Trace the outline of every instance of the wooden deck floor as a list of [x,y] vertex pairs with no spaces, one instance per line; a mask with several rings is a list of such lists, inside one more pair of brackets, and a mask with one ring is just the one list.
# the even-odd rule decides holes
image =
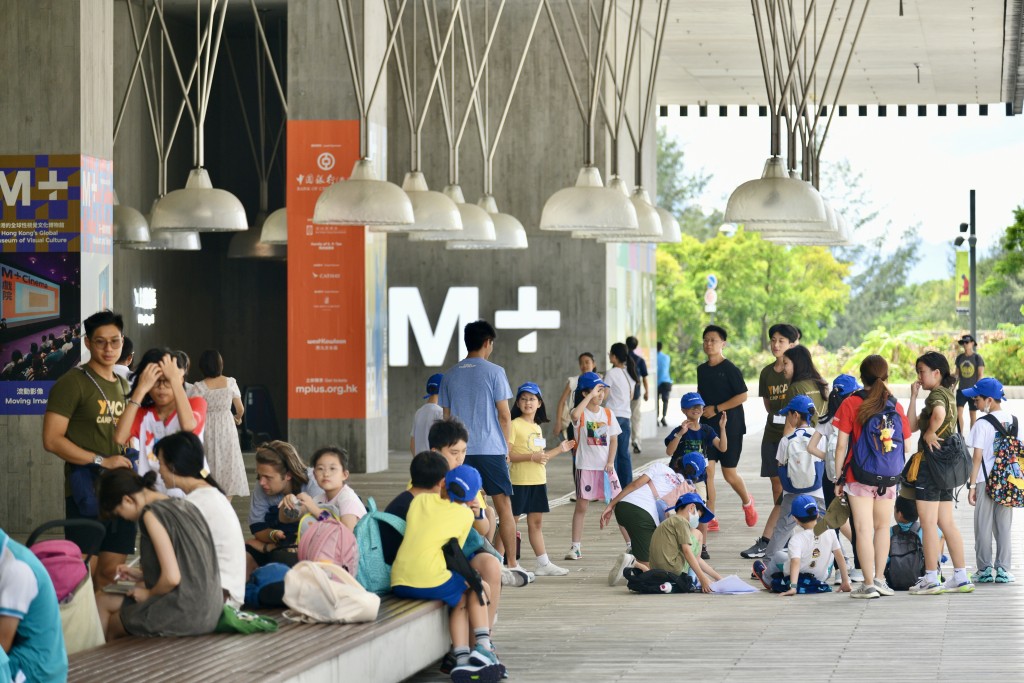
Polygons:
[[[1024,634],[1024,515],[1015,513],[1013,570],[1022,583],[981,585],[970,595],[912,596],[905,594],[861,602],[840,594],[784,598],[763,592],[740,596],[691,595],[645,596],[630,594],[624,586],[608,587],[607,576],[614,558],[624,547],[617,529],[598,530],[598,517],[603,505],[592,505],[586,523],[581,562],[561,561],[570,541],[571,504],[561,504],[544,518],[548,553],[556,563],[571,570],[567,577],[540,577],[532,586],[505,590],[493,638],[513,681],[646,681],[671,678],[700,681],[866,681],[881,680],[976,681],[1017,676]],[[764,412],[759,398],[747,402],[748,435],[739,469],[755,497],[763,520],[753,529],[744,524],[738,498],[721,479],[718,486],[718,510],[722,531],[710,536],[711,563],[722,573],[749,577],[751,563],[737,555],[760,534],[770,495],[768,482],[759,478],[759,448]],[[409,455],[394,451],[388,472],[353,476],[350,484],[363,497],[374,496],[382,508],[407,483]],[[549,495],[554,499],[572,490],[569,461],[560,455],[549,464]],[[965,541],[969,568],[974,566],[973,508],[963,500],[955,513]],[[643,453],[633,458],[635,467],[665,454],[661,440],[669,429],[659,426],[658,439],[645,441]],[[448,681],[434,665],[409,680]],[[530,570],[534,559],[523,524],[522,564]],[[1010,410],[1024,415],[1024,401],[1010,401]],[[668,414],[670,423],[681,420],[678,408]],[[248,499],[236,499],[238,508],[248,506]]]

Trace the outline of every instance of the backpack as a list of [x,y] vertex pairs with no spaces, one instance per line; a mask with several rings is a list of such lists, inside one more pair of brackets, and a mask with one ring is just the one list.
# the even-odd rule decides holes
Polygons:
[[826,438],[823,450],[827,454],[824,460],[825,468],[825,475],[831,482],[838,482],[838,474],[836,471],[836,459],[835,455],[837,447],[838,437],[838,430],[833,427],[828,437]]
[[51,579],[56,592],[58,602],[62,602],[71,595],[83,582],[89,574],[87,566],[83,560],[81,550],[75,543],[65,540],[45,540],[33,544],[30,549],[46,570]]
[[695,592],[692,578],[687,574],[679,575],[666,570],[654,569],[643,571],[635,567],[624,568],[623,574],[627,582],[627,586],[630,591],[645,594],[674,593],[690,593]]
[[379,595],[389,593],[391,586],[390,581],[391,567],[385,562],[381,540],[380,523],[386,523],[404,537],[407,522],[399,517],[390,513],[378,511],[375,501],[372,497],[367,500],[367,513],[357,522],[354,531],[358,552],[358,580],[364,588]]
[[993,447],[994,455],[994,464],[991,472],[985,472],[984,459],[982,463],[983,473],[985,477],[985,491],[995,502],[1006,507],[1015,508],[1024,507],[1024,476],[1021,469],[1024,462],[1024,446],[1019,439],[1018,420],[1014,417],[1009,431],[993,415],[986,415],[981,418],[991,424],[997,432]]
[[891,526],[892,534],[890,545],[889,557],[885,571],[885,580],[893,590],[907,590],[917,582],[918,578],[924,574],[924,557],[923,546],[918,532],[921,528],[919,522],[915,522],[908,531],[904,531],[898,524]]
[[308,514],[303,516],[299,523],[298,544],[298,561],[327,562],[340,566],[353,575],[357,574],[359,566],[358,546],[354,533],[338,519],[330,515],[321,513],[321,519]]
[[282,563],[268,563],[252,572],[245,588],[245,605],[254,608],[268,608],[283,607],[284,584],[285,576],[289,570],[288,566]]
[[800,494],[811,492],[821,487],[825,464],[822,460],[809,453],[807,448],[810,440],[810,434],[806,428],[800,428],[782,440],[786,444],[783,454],[784,460],[779,462],[778,473],[784,492]]
[[884,494],[886,489],[897,484],[905,463],[905,449],[903,427],[903,421],[896,409],[896,402],[889,398],[883,410],[871,416],[864,424],[859,438],[853,446],[850,462],[854,478],[857,482],[870,486],[876,486],[880,495]]
[[284,602],[290,608],[282,615],[289,620],[307,623],[354,623],[375,621],[379,610],[380,597],[365,590],[345,569],[330,562],[299,561],[285,576]]

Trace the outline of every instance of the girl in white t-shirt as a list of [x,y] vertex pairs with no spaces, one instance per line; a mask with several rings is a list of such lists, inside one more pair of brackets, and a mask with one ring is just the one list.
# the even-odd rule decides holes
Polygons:
[[[300,507],[302,514],[310,514],[316,518],[325,509],[333,514],[349,528],[353,529],[360,518],[366,514],[366,509],[356,493],[347,484],[349,474],[347,451],[337,446],[327,446],[321,448],[314,453],[310,461],[316,482],[323,492],[313,497],[303,492],[293,497],[286,497],[282,502],[280,515],[285,515],[285,509]],[[284,516],[281,521],[289,521]]]
[[630,447],[632,436],[631,413],[631,403],[639,378],[632,358],[629,354],[626,345],[622,343],[615,343],[610,347],[609,360],[612,366],[607,372],[604,380],[609,387],[606,406],[613,412],[621,431],[617,444],[614,466],[620,482],[624,486],[632,481],[632,465]]
[[577,435],[576,464],[576,500],[572,524],[572,544],[564,560],[582,560],[581,543],[584,522],[589,500],[609,500],[622,490],[614,467],[617,439],[622,432],[612,410],[601,406],[608,385],[594,372],[582,374],[578,380],[578,387],[585,397],[571,413],[574,429]]
[[140,453],[136,468],[139,475],[143,476],[150,471],[157,472],[156,490],[169,496],[184,498],[186,493],[179,488],[168,486],[159,475],[159,464],[155,450],[156,443],[168,435],[182,431],[194,433],[201,441],[205,425],[207,406],[205,399],[198,397],[189,398],[185,392],[184,372],[176,353],[168,349],[156,348],[148,350],[142,357],[134,376],[134,382],[123,413],[117,424],[114,438],[118,444],[128,445],[130,439]]

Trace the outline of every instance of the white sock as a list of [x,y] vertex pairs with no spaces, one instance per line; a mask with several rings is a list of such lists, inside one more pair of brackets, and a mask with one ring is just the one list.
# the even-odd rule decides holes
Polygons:
[[967,573],[965,568],[954,568],[954,582],[958,584],[963,583],[968,581]]
[[536,557],[537,565],[538,567],[542,567],[547,566],[550,562],[549,557],[547,553],[541,555]]
[[930,583],[938,583],[938,570],[926,570],[925,575],[926,580]]
[[581,547],[581,542],[577,541],[573,541],[571,544],[571,547],[576,549],[580,549]]

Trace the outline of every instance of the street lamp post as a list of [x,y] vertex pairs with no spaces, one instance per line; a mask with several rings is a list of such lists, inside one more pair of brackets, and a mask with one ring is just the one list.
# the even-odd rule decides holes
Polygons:
[[[967,240],[969,247],[969,307],[970,333],[973,338],[977,339],[977,294],[976,247],[977,243],[976,230],[976,213],[975,190],[970,190],[969,223],[961,223],[959,229],[961,233],[969,233]],[[958,247],[964,243],[965,239],[962,235],[957,237],[954,243]]]

